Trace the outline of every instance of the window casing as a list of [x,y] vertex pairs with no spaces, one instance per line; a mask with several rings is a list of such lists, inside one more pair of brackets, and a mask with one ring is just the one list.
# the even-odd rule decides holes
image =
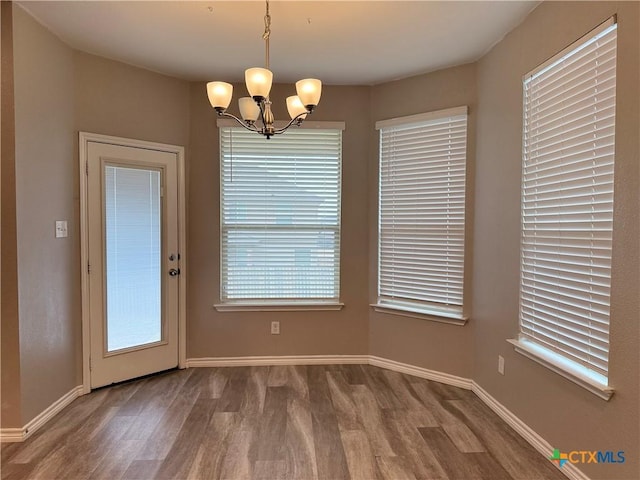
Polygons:
[[520,335],[516,344],[529,356],[541,358],[555,370],[607,397],[612,393],[608,387],[609,323],[612,245],[615,136],[616,46],[616,23],[611,19],[526,76],[523,82],[523,158],[520,299]]
[[465,242],[466,152],[467,126],[467,107],[451,109],[378,122],[380,133],[378,248],[378,296],[376,308],[382,311],[396,310],[403,314],[434,319],[450,319],[452,323],[464,323],[463,302]]
[[340,234],[342,131],[338,129],[291,129],[286,134],[268,139],[237,127],[221,126],[220,131],[221,194],[221,289],[220,296],[222,304],[254,304],[337,303],[339,299],[340,277]]

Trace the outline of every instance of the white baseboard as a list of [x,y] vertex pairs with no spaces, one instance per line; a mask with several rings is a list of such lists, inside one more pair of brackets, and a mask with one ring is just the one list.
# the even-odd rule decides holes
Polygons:
[[[549,459],[553,454],[554,448],[543,438],[503,405],[499,402],[474,381],[472,384],[471,390],[494,412],[540,453]],[[572,480],[588,480],[590,479],[573,464],[567,462],[559,471]]]
[[472,380],[467,378],[457,376],[407,364],[375,356],[369,356],[368,364],[410,375],[465,389],[471,390],[472,386]]
[[23,427],[21,428],[10,428],[0,429],[0,442],[21,442],[25,440],[34,433],[74,400],[83,394],[83,386],[81,385],[75,387],[53,403]]
[[470,390],[473,382],[469,379],[435,371],[375,356],[365,355],[313,355],[311,356],[256,356],[234,357],[215,357],[191,358],[186,360],[186,367],[218,367],[241,366],[264,366],[287,365],[318,365],[349,364],[368,364],[411,375]]
[[0,431],[0,442],[5,443],[21,442],[25,439],[24,434],[24,428],[2,428]]
[[187,368],[192,367],[218,367],[241,366],[265,366],[288,365],[313,365],[346,364],[368,364],[369,355],[312,355],[308,356],[257,356],[235,357],[215,357],[193,358],[185,360]]
[[215,357],[193,358],[187,359],[186,367],[219,367],[242,366],[264,366],[287,365],[322,365],[345,364],[368,364],[411,375],[470,390],[473,382],[469,379],[435,371],[375,356],[365,355],[314,355],[312,356],[257,356],[235,357]]

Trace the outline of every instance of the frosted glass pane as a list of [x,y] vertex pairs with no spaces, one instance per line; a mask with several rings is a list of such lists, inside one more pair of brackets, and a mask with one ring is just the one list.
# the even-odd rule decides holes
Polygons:
[[107,350],[111,351],[161,341],[162,321],[161,294],[161,226],[160,197],[160,171],[116,166],[105,166],[106,289],[107,309],[106,316]]

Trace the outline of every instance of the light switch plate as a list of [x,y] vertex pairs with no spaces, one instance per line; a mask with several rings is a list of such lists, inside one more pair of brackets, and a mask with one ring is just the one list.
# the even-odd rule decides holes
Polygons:
[[55,237],[58,238],[63,238],[68,237],[68,230],[67,221],[56,221],[55,224]]

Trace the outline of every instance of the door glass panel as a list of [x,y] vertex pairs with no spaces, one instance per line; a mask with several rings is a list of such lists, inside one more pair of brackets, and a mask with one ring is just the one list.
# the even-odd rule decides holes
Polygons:
[[162,337],[161,276],[161,224],[160,171],[140,168],[106,165],[104,174],[105,186],[106,276],[106,314],[107,352],[160,341]]

